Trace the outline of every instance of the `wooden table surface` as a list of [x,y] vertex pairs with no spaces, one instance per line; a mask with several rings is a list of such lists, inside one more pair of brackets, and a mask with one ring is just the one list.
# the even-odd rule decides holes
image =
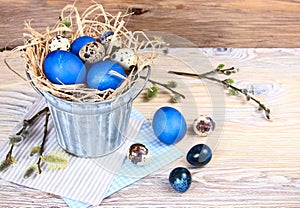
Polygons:
[[[105,199],[100,205],[106,207],[147,207],[151,206],[168,207],[174,206],[193,207],[300,207],[300,165],[299,118],[300,110],[298,106],[300,93],[298,89],[300,76],[300,29],[299,1],[266,0],[239,1],[233,0],[224,1],[218,0],[214,1],[200,0],[190,1],[172,0],[160,1],[156,0],[130,1],[119,0],[115,1],[103,0],[101,2],[107,11],[115,15],[119,11],[125,12],[129,9],[136,9],[136,15],[132,16],[127,26],[129,30],[161,31],[182,36],[201,48],[171,49],[169,58],[164,57],[156,60],[153,69],[153,77],[165,81],[175,78],[180,84],[178,90],[186,95],[187,99],[173,106],[182,110],[190,127],[194,118],[201,114],[212,114],[217,123],[217,129],[207,138],[196,137],[190,128],[184,140],[177,145],[184,153],[195,143],[208,143],[214,150],[213,160],[203,168],[191,168],[183,158],[116,193]],[[48,26],[56,22],[62,8],[67,4],[72,4],[73,0],[60,1],[52,0],[39,1],[27,0],[18,0],[12,1],[0,0],[1,19],[0,24],[0,52],[6,47],[10,48],[22,43],[21,38],[25,20],[31,19],[33,27],[42,31]],[[0,142],[6,140],[9,133],[23,117],[38,96],[34,90],[6,68],[2,60],[6,52],[1,52],[0,59]],[[255,105],[246,101],[241,97],[228,96],[221,86],[197,79],[166,75],[167,70],[193,70],[199,72],[212,69],[221,63],[239,68],[240,72],[231,76],[242,86],[247,84],[255,92],[257,97],[271,109],[271,121],[266,121],[255,109]],[[24,187],[0,179],[0,207],[66,207],[65,202],[58,196]],[[187,166],[191,172],[193,179],[192,185],[186,193],[180,194],[172,190],[168,183],[168,174],[175,166]],[[159,97],[146,103],[141,94],[133,104],[147,119],[151,119],[155,110],[162,105],[170,105],[168,92],[161,89]],[[24,68],[22,60],[15,56],[9,60],[16,70],[23,74]],[[76,4],[82,11],[93,2],[78,0]],[[171,44],[174,48],[183,46],[176,40]]]
[[[300,0],[253,0],[249,1],[241,0],[216,0],[212,1],[206,0],[195,0],[191,1],[179,0],[143,0],[139,1],[125,0],[94,0],[104,5],[105,10],[115,15],[120,11],[124,13],[129,9],[134,9],[138,15],[132,16],[127,26],[132,31],[138,30],[149,31],[162,31],[178,35],[190,40],[200,47],[248,47],[252,48],[263,47],[300,47]],[[44,31],[45,27],[53,25],[57,20],[61,10],[66,4],[73,4],[74,0],[16,0],[12,1],[4,0],[0,0],[0,9],[1,13],[0,26],[0,49],[6,46],[11,47],[22,43],[21,37],[24,31],[24,20],[31,20],[32,26],[40,31]],[[76,4],[81,12],[94,2],[91,0],[77,0]]]
[[[265,120],[259,113],[255,112],[255,104],[246,102],[242,97],[233,97],[223,93],[223,88],[215,84],[191,78],[181,78],[182,82],[178,90],[186,94],[188,98],[175,106],[182,110],[187,119],[189,126],[196,115],[194,110],[204,114],[209,113],[214,115],[217,122],[216,132],[206,138],[195,137],[190,129],[180,145],[184,151],[193,144],[204,142],[213,145],[214,153],[212,161],[205,168],[191,168],[183,158],[168,166],[152,174],[105,199],[101,205],[107,207],[130,207],[134,206],[143,207],[153,206],[168,207],[172,206],[197,207],[298,207],[300,203],[300,163],[299,120],[300,110],[299,106],[300,56],[300,49],[230,49],[223,50],[210,48],[194,49],[175,49],[170,51],[171,58],[180,62],[186,61],[195,70],[217,66],[220,63],[238,67],[240,71],[232,76],[239,84],[252,83],[252,89],[257,93],[257,97],[271,109],[271,121]],[[30,86],[6,69],[2,61],[4,51],[0,56],[1,61],[0,66],[0,140],[4,141],[9,133],[31,106],[37,95]],[[58,196],[42,192],[0,180],[0,207],[66,207],[65,202]],[[182,194],[172,191],[168,183],[168,175],[171,169],[177,166],[185,166],[189,168],[192,174],[193,180],[191,187],[187,192]],[[159,97],[149,102],[145,102],[142,95],[135,101],[134,106],[149,120],[157,107],[168,104],[168,93],[161,89]],[[167,57],[156,60],[153,70],[155,74],[172,69],[180,70],[180,64],[172,63]],[[17,56],[9,60],[17,71],[23,72],[23,63]]]

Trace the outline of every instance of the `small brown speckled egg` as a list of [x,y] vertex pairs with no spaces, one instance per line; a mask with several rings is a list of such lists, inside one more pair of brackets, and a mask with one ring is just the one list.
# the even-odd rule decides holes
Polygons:
[[132,49],[128,48],[122,48],[120,49],[119,49],[112,54],[111,57],[112,60],[115,61],[121,65],[125,70],[129,70],[134,66],[137,64],[138,58],[138,57]]
[[145,165],[149,164],[152,160],[152,157],[149,151],[146,147],[146,146],[140,143],[135,143],[130,146],[128,153],[128,159],[133,163],[137,165]]
[[206,136],[212,132],[215,128],[215,122],[211,117],[202,115],[200,116],[194,120],[193,125],[193,129],[196,134],[200,136]]
[[49,40],[48,45],[48,51],[49,53],[56,50],[60,50],[69,51],[70,49],[70,43],[69,39],[61,35],[58,35]]
[[100,61],[104,58],[105,54],[105,49],[103,45],[101,43],[97,42],[89,42],[80,49],[79,53],[79,57],[84,61],[88,63],[94,63]]

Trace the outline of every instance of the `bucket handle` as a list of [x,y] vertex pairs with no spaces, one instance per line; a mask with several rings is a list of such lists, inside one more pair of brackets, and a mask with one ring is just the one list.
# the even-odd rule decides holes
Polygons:
[[32,79],[28,71],[27,70],[25,71],[27,79],[30,80],[30,84],[35,91],[39,94],[43,96],[45,95],[37,88],[32,80]]
[[139,72],[138,73],[138,77],[141,77],[140,73],[146,70],[147,70],[147,72],[146,76],[143,76],[142,78],[144,81],[140,89],[132,96],[131,101],[132,101],[137,98],[140,93],[142,92],[146,85],[150,77],[151,73],[151,69],[150,65],[145,65],[147,66],[144,66],[142,70]]

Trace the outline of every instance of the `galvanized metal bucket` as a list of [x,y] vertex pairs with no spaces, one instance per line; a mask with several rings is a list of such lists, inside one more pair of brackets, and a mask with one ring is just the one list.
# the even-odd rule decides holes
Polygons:
[[118,149],[126,140],[126,132],[129,122],[133,101],[141,92],[145,86],[150,76],[150,67],[145,67],[147,74],[141,87],[138,90],[136,82],[124,93],[113,99],[100,102],[89,102],[85,103],[73,102],[62,99],[46,92],[41,92],[32,84],[34,88],[44,96],[49,107],[56,131],[57,135],[57,140],[60,146],[66,151],[74,155],[81,157],[97,157],[106,155]]

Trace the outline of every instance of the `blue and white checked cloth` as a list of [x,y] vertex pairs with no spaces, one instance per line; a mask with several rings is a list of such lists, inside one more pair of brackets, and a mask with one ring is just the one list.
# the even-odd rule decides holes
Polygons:
[[[148,148],[152,155],[152,163],[146,166],[138,166],[131,163],[127,158],[124,162],[121,168],[114,178],[112,184],[104,196],[107,197],[116,192],[129,185],[150,174],[158,170],[168,164],[182,157],[182,153],[174,146],[170,145],[166,145],[158,141],[158,140],[153,133],[152,129],[148,121],[137,111],[134,108],[132,111],[131,117],[135,119],[144,120],[141,130],[134,142],[143,143]],[[90,204],[85,203],[67,198],[63,197],[61,198],[67,203],[70,208],[82,208],[89,207]]]

